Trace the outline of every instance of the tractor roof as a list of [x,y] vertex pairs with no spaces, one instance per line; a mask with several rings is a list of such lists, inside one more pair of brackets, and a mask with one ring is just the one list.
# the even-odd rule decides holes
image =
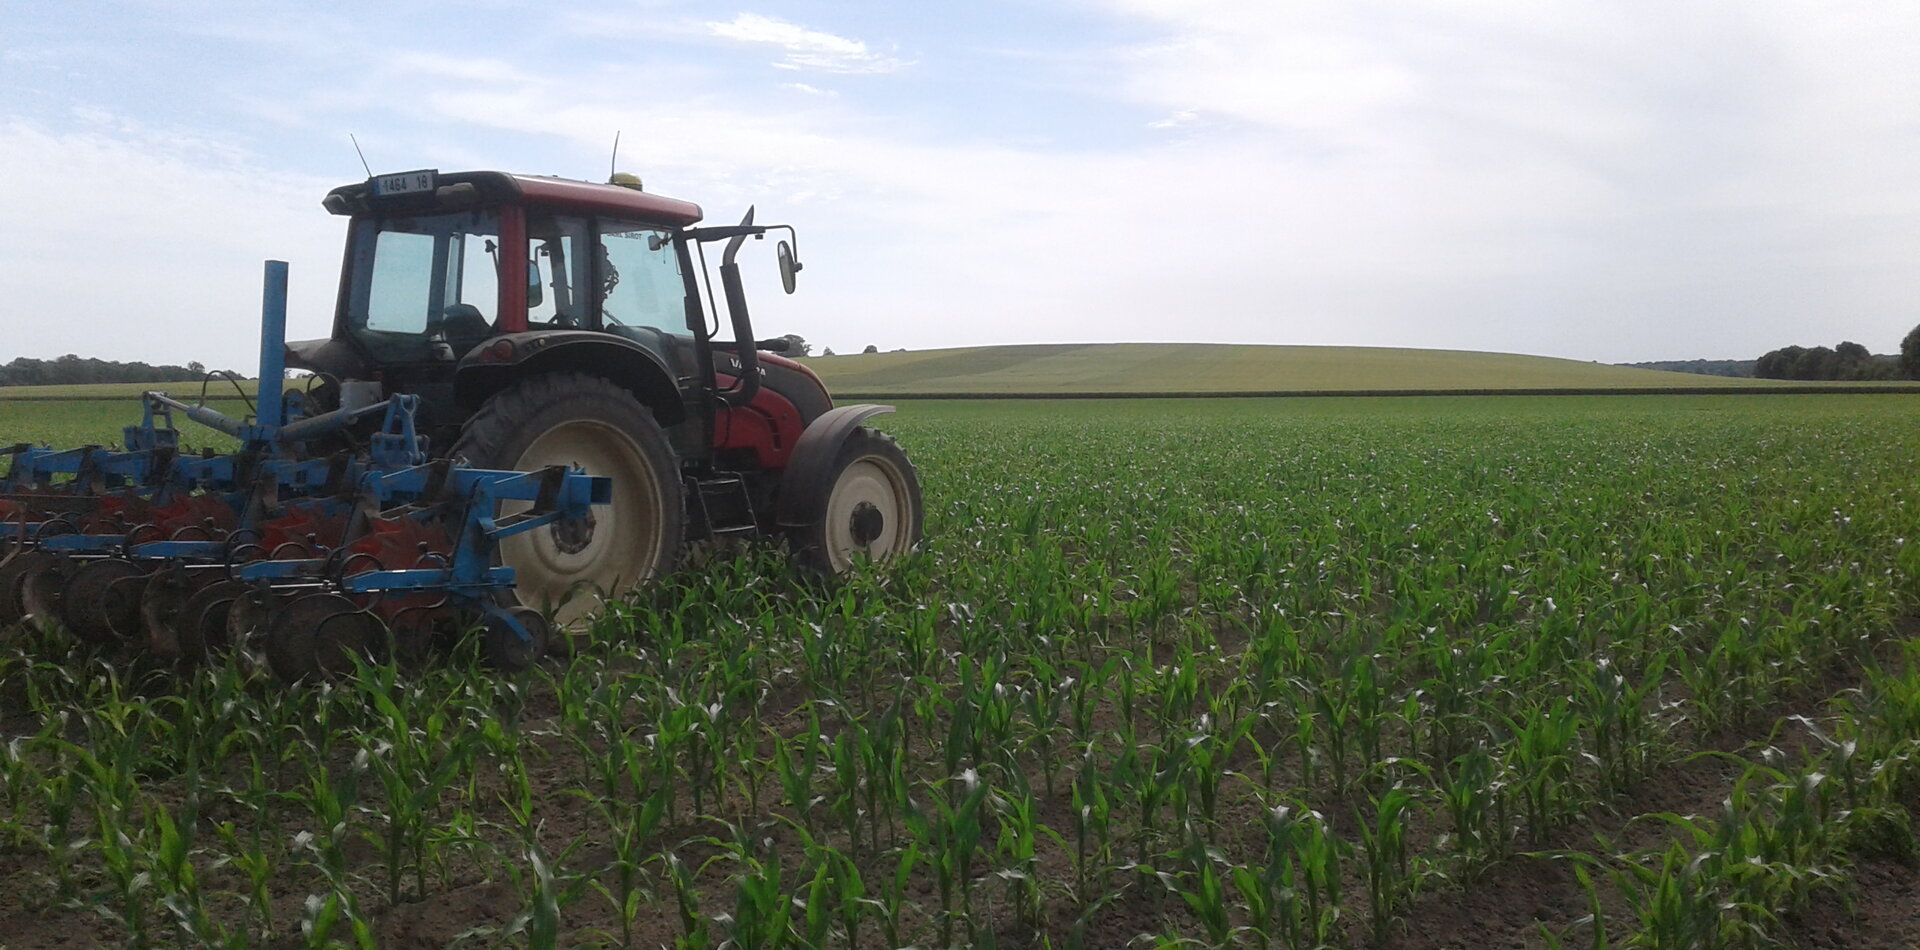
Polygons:
[[[668,224],[686,226],[699,222],[704,214],[697,204],[648,193],[629,186],[491,171],[444,173],[424,171],[395,176],[382,176],[333,189],[322,204],[334,214],[354,214],[372,210],[425,211],[440,207],[467,207],[476,202],[526,201],[577,211],[631,215]],[[424,175],[425,188],[389,193],[376,188],[376,184],[390,178],[413,178]]]

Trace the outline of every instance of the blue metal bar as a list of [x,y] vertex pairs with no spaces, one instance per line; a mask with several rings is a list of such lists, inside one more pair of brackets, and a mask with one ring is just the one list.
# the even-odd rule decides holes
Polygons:
[[158,541],[138,543],[126,549],[126,557],[131,560],[179,559],[209,560],[221,557],[226,551],[226,541],[189,540],[185,541]]
[[344,577],[340,583],[342,592],[349,594],[367,594],[379,592],[431,591],[476,592],[495,589],[511,588],[515,583],[515,573],[512,567],[499,566],[488,568],[467,578],[459,569],[421,568],[398,570],[372,570]]
[[285,367],[285,339],[288,278],[288,263],[269,259],[265,264],[262,316],[257,422],[262,426],[279,426],[283,421],[282,394]]
[[14,454],[13,466],[6,483],[17,491],[37,487],[50,489],[54,475],[87,475],[62,485],[63,494],[91,494],[96,478],[104,488],[115,489],[148,482],[152,473],[153,453],[149,451],[115,452],[96,445],[66,450],[31,448]]
[[249,582],[264,580],[307,578],[320,576],[329,564],[329,558],[307,558],[301,559],[251,561],[237,566],[233,572],[234,579]]
[[116,535],[73,534],[59,534],[54,536],[38,539],[37,549],[53,552],[72,554],[108,554],[117,551],[124,540],[124,536]]

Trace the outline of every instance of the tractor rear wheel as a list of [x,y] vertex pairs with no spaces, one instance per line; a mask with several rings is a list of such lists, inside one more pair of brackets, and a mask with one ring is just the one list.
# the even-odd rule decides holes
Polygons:
[[923,502],[915,468],[891,436],[867,427],[855,428],[839,451],[828,477],[822,518],[814,524],[787,529],[789,542],[800,568],[822,574],[840,574],[850,570],[856,558],[863,556],[879,562],[908,552],[922,539]]
[[[599,606],[600,599],[669,572],[677,556],[684,529],[684,490],[675,453],[653,415],[626,389],[600,377],[573,373],[551,373],[530,377],[493,396],[465,425],[451,453],[480,468],[530,472],[551,465],[579,465],[587,474],[612,479],[612,503],[595,509],[591,518],[525,532],[503,540],[499,548],[500,563],[515,568],[517,601],[528,606],[555,605],[555,624],[566,628]],[[526,507],[524,502],[502,503],[502,515]]]

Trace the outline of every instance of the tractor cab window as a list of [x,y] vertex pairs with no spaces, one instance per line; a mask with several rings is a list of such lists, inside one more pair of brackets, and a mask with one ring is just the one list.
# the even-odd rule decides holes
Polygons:
[[607,223],[603,223],[597,253],[595,287],[598,293],[601,329],[620,334],[623,329],[648,328],[668,333],[687,333],[686,286],[670,231],[655,228]]
[[582,218],[554,215],[528,214],[528,326],[535,329],[587,326],[591,299],[582,291],[587,285],[587,275],[590,262],[580,250],[585,246],[586,224]]
[[354,222],[351,242],[346,320],[348,331],[384,363],[446,359],[448,350],[456,356],[491,334],[498,313],[500,248],[497,218],[490,210],[403,218],[363,219]]

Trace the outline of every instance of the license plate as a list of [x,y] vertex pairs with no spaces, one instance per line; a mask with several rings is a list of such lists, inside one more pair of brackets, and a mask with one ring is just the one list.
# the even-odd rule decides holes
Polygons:
[[380,197],[403,194],[429,192],[435,188],[437,170],[422,170],[373,177],[372,188],[373,195]]

